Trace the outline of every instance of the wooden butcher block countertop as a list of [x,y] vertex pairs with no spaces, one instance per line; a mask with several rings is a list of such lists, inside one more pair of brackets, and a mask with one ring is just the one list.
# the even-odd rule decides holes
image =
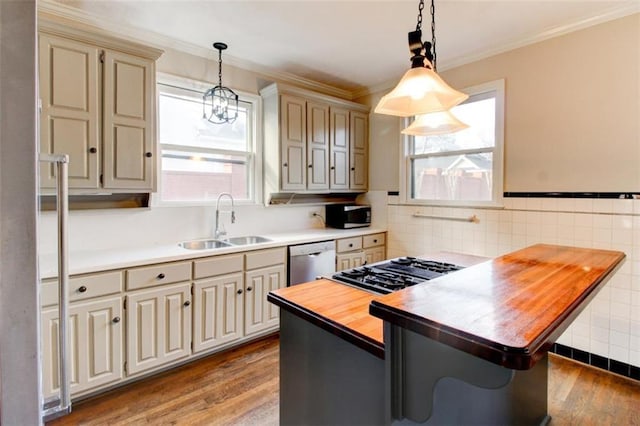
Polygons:
[[551,345],[578,315],[626,257],[623,252],[538,244],[436,279],[424,285],[418,285],[372,300],[370,312],[381,319],[505,367],[515,369],[529,369],[547,352]]
[[[383,321],[370,315],[369,310],[372,300],[387,297],[372,293],[327,279],[322,279],[308,283],[296,285],[270,292],[268,296],[269,301],[315,324],[328,331],[341,337],[379,357],[384,359]],[[444,252],[419,256],[422,258],[453,263],[463,266],[473,265],[488,259],[475,256]]]

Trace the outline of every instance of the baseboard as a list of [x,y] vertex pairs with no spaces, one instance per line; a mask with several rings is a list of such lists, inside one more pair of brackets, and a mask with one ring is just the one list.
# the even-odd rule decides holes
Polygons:
[[638,367],[594,354],[567,346],[561,344],[555,343],[550,351],[550,352],[572,359],[581,363],[585,364],[636,380],[640,380],[640,367]]

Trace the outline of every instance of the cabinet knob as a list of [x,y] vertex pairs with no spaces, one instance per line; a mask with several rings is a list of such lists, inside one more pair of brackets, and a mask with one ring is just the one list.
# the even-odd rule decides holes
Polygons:
[[151,158],[153,154],[151,153],[153,152],[146,152],[145,155],[146,156],[144,157]]
[[158,280],[159,279],[163,279],[165,278],[165,274],[163,273],[161,273],[157,275]]
[[366,259],[362,264],[364,266],[365,264],[366,266],[368,262]]
[[87,290],[86,286],[82,286],[78,288],[78,291],[81,293],[83,293],[87,291]]
[[238,289],[237,292],[237,294],[242,294],[243,292],[243,290],[242,289]]
[[252,291],[252,287],[248,286],[250,287],[246,287],[248,288],[246,289],[248,293],[249,292]]
[[283,167],[288,167],[288,164],[287,163],[283,163]]
[[313,168],[313,166],[314,165],[310,164],[309,163],[308,168],[312,169],[310,168]]
[[117,316],[113,318],[112,321],[114,323],[119,323],[120,321],[120,317],[117,317]]
[[355,167],[351,167],[351,171],[355,171]]
[[350,242],[349,247],[353,247],[353,244],[351,243]]
[[97,153],[97,148],[93,147],[92,146],[89,150],[89,152],[94,154]]
[[331,166],[330,168],[331,170],[335,170],[335,166]]
[[185,301],[183,305],[186,307],[190,306],[190,301],[188,300],[186,301]]
[[379,241],[376,239],[374,239],[373,242],[376,243]]

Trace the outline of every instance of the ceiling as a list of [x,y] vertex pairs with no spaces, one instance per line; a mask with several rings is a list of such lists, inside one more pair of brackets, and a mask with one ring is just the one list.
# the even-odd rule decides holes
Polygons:
[[[278,1],[216,0],[201,1],[179,0],[128,0],[110,1],[88,0],[40,0],[89,17],[105,26],[113,26],[142,40],[152,40],[166,48],[176,48],[216,59],[218,55],[211,46],[214,41],[224,41],[230,46],[223,56],[224,62],[258,70],[267,69],[330,85],[352,93],[363,93],[389,84],[400,77],[410,64],[406,33],[416,28],[418,0],[377,1],[299,0]],[[636,0],[597,1],[591,0],[516,0],[502,1],[480,0],[435,0],[438,70],[444,69],[564,33],[640,11],[640,2]],[[429,1],[424,10],[423,40],[430,39]]]

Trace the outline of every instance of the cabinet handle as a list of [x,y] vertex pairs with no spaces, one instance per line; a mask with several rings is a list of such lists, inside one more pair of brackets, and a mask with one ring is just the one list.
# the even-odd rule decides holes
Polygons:
[[147,158],[151,158],[153,154],[151,153],[153,152],[146,152],[145,155]]
[[119,323],[120,321],[120,317],[114,317],[112,321],[114,323]]
[[243,290],[242,289],[238,289],[237,292],[237,294],[242,294],[243,292]]
[[94,154],[97,153],[97,148],[93,147],[92,146],[89,150],[89,152]]
[[183,305],[186,307],[190,306],[190,301],[188,300],[186,301],[185,301]]
[[161,273],[157,275],[158,280],[159,279],[163,279],[165,278],[165,274],[163,273]]
[[247,289],[247,293],[248,292],[252,291],[252,287],[247,287],[246,291]]
[[78,291],[81,293],[83,293],[87,291],[87,287],[86,286],[82,286],[78,288]]
[[365,266],[363,265],[367,265],[368,261],[366,260],[365,260],[362,265]]

